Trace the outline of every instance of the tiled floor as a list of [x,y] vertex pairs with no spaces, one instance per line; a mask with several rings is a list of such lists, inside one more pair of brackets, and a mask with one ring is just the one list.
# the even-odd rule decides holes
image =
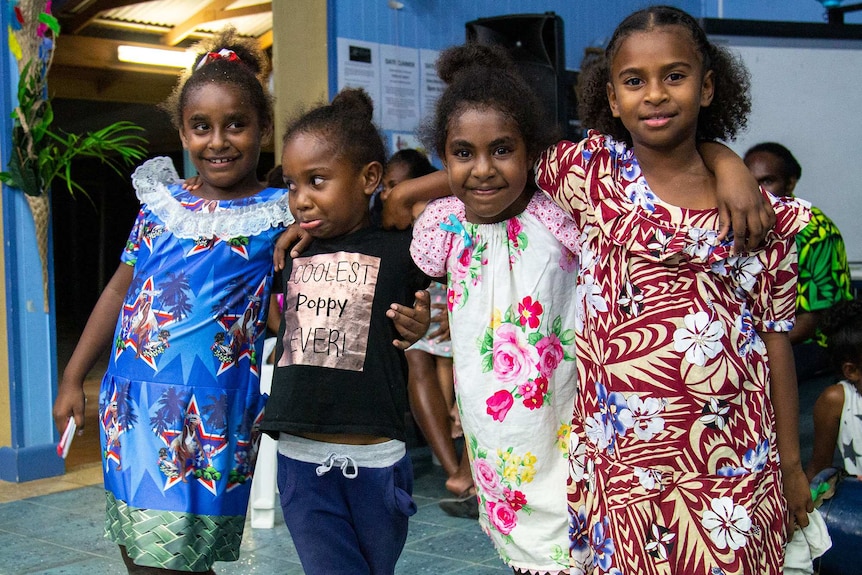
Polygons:
[[[104,501],[100,467],[97,463],[84,466],[62,477],[15,484],[0,482],[0,575],[121,575],[125,572],[116,547],[103,537]],[[447,496],[443,484],[445,476],[439,467],[432,465],[427,449],[412,450],[416,477],[414,495],[419,511],[411,520],[407,543],[396,570],[397,575],[494,575],[511,574],[498,557],[492,545],[475,521],[446,516],[437,506],[437,499]],[[273,529],[254,529],[247,523],[241,557],[237,562],[216,564],[215,569],[219,575],[238,575],[261,574],[299,575],[303,572],[286,528],[279,516]]]
[[[100,463],[91,460],[99,451],[95,426],[89,426],[84,436],[76,440],[67,462],[67,472],[64,476],[17,484],[0,481],[0,575],[121,575],[125,573],[117,548],[103,537],[104,501]],[[498,557],[492,545],[475,521],[448,517],[436,506],[437,499],[448,496],[443,486],[445,475],[439,467],[432,465],[427,448],[411,449],[415,471],[414,497],[420,510],[411,520],[407,543],[396,570],[397,575],[498,575],[511,574]],[[289,535],[277,509],[275,527],[271,529],[254,529],[247,523],[243,544],[241,560],[231,563],[216,563],[215,570],[220,575],[278,574],[299,575],[303,573]],[[820,378],[800,385],[800,432],[803,462],[810,458],[813,435],[811,410],[818,395],[833,379]],[[97,397],[98,376],[86,381],[85,390],[89,397]],[[88,422],[94,419],[93,406],[88,406]]]

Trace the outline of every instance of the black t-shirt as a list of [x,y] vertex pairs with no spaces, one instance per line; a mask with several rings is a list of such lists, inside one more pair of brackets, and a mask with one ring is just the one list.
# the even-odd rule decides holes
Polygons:
[[299,434],[306,432],[364,434],[405,440],[404,416],[408,408],[406,363],[403,352],[392,345],[392,340],[401,338],[390,319],[384,316],[391,303],[413,306],[415,290],[426,288],[430,280],[415,265],[409,255],[411,231],[385,231],[371,226],[343,237],[327,240],[315,240],[307,251],[287,264],[279,279],[284,301],[271,393],[262,424],[262,430],[275,436],[280,432]]

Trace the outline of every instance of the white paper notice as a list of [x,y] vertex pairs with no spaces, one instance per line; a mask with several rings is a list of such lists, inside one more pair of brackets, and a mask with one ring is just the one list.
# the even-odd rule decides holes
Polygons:
[[387,130],[410,131],[415,129],[419,121],[419,60],[418,51],[414,48],[406,48],[390,45],[380,45],[382,99],[379,103],[382,108],[382,129]]
[[436,62],[439,55],[438,51],[422,49],[420,51],[420,114],[423,119],[434,113],[437,100],[444,90],[445,86],[444,82],[440,80],[436,72]]
[[346,87],[363,88],[373,100],[375,105],[374,118],[375,122],[380,125],[382,116],[380,92],[380,68],[379,44],[342,38],[338,38],[337,43],[338,71],[338,91]]

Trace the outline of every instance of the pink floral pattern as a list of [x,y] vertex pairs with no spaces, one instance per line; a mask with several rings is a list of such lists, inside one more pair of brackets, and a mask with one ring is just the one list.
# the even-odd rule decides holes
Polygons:
[[[568,573],[570,544],[566,494],[572,407],[577,387],[574,356],[575,305],[571,293],[577,268],[577,233],[570,219],[550,200],[537,193],[522,214],[501,223],[476,225],[465,221],[464,205],[453,197],[430,203],[414,226],[412,254],[419,267],[433,277],[448,277],[450,322],[456,377],[456,393],[480,506],[480,523],[507,564],[524,572]],[[452,225],[451,216],[460,221],[471,241],[465,248],[461,234],[444,231],[439,224]]]
[[541,408],[549,399],[549,380],[563,361],[574,361],[574,356],[564,350],[566,345],[570,350],[574,341],[574,329],[565,330],[560,316],[555,317],[548,328],[548,333],[544,334],[540,331],[544,307],[538,300],[534,301],[532,296],[526,296],[517,304],[518,314],[513,313],[512,308],[508,308],[500,321],[492,320],[492,325],[487,328],[479,349],[485,371],[494,371],[496,380],[510,387],[497,391],[486,400],[489,415],[493,412],[495,420],[503,421],[516,400],[520,400],[524,407],[531,410]]

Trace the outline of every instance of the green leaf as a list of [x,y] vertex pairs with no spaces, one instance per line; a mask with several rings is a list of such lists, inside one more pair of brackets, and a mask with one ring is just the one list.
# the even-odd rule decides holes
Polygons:
[[562,320],[561,316],[557,316],[552,323],[552,333],[559,335],[562,330]]
[[37,196],[41,194],[41,189],[33,166],[27,162],[23,155],[23,150],[17,148],[14,149],[8,164],[8,173],[12,183],[8,185],[21,189],[26,194],[32,196]]

